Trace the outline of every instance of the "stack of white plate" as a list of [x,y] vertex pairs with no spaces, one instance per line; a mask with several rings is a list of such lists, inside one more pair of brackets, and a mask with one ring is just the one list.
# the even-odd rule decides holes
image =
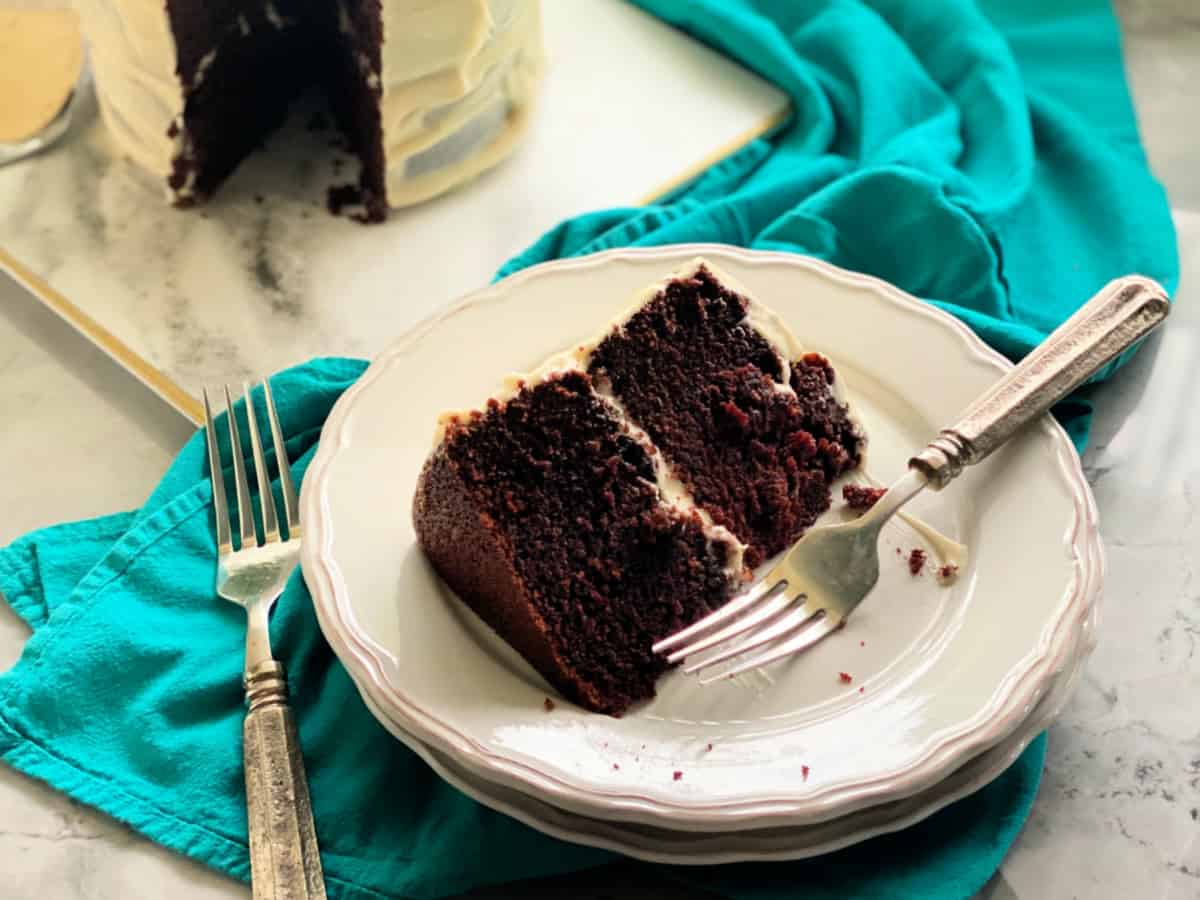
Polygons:
[[1008,364],[956,320],[884,283],[796,255],[690,245],[614,252],[538,266],[471,296],[402,338],[380,357],[334,409],[304,484],[305,572],[323,631],[378,720],[464,793],[552,835],[657,861],[700,863],[807,857],[907,826],[988,783],[1004,770],[1061,709],[1093,644],[1103,565],[1093,500],[1065,433],[1047,417],[939,494],[928,490],[913,503],[916,516],[969,547],[969,561],[951,586],[907,570],[907,553],[923,545],[919,534],[899,520],[884,533],[881,583],[843,629],[807,653],[747,677],[704,686],[676,671],[662,678],[657,698],[618,718],[589,713],[561,699],[442,586],[415,543],[410,502],[440,411],[477,405],[505,373],[524,370],[613,317],[635,291],[697,256],[709,258],[784,317],[809,348],[829,355],[870,438],[868,473],[884,483],[903,472],[907,458],[1003,373]]

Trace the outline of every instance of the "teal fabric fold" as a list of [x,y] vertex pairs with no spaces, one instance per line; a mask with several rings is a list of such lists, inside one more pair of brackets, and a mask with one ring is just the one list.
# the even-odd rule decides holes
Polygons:
[[[119,819],[164,845],[242,879],[249,878],[241,763],[243,613],[212,594],[215,542],[203,436],[197,433],[185,446],[141,511],[38,530],[0,551],[0,588],[35,629],[18,664],[0,679],[0,756],[5,762]],[[327,878],[335,898],[431,898],[454,895],[475,886],[566,872],[605,863],[612,854],[559,842],[474,802],[443,782],[373,719],[321,635],[300,574],[290,581],[270,623],[274,648],[287,663]],[[1036,794],[1045,740],[1041,738],[1019,763],[988,788],[908,831],[808,863],[672,870],[674,875],[735,898],[786,898],[802,882],[808,897],[965,897],[995,869]],[[318,424],[366,366],[360,361],[322,358],[272,377],[295,477],[302,480],[320,434]],[[928,893],[935,880],[943,893]]]
[[[1138,270],[1174,288],[1178,273],[1174,237],[1164,194],[1147,169],[1123,75],[1117,26],[1108,5],[1098,0],[773,0],[639,0],[639,5],[759,72],[789,94],[791,121],[652,205],[590,213],[563,223],[501,269],[500,276],[533,263],[618,246],[712,241],[809,254],[887,279],[959,317],[1009,357],[1025,353],[1110,277]],[[0,551],[0,592],[34,631],[18,664],[0,678],[0,756],[6,763],[116,817],[161,844],[236,877],[249,878],[240,748],[242,613],[212,595],[214,541],[202,438],[187,444],[140,510],[36,531]],[[290,581],[272,620],[272,638],[289,670],[330,894],[336,898],[436,898],[483,885],[583,869],[610,861],[609,853],[559,842],[477,804],[448,786],[373,720],[320,633],[300,576]],[[1045,747],[1043,736],[996,782],[912,828],[809,862],[669,869],[670,875],[732,898],[966,898],[990,878],[1019,830],[1036,794]],[[296,478],[302,478],[332,403],[364,370],[361,361],[320,358],[272,378]],[[1055,410],[1081,449],[1086,439],[1091,405],[1084,390]]]

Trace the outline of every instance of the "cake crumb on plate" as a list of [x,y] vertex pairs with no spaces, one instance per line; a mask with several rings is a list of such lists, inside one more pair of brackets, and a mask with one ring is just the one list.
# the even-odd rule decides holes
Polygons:
[[850,509],[858,511],[865,511],[871,508],[886,492],[887,488],[876,488],[851,484],[842,486],[842,498]]

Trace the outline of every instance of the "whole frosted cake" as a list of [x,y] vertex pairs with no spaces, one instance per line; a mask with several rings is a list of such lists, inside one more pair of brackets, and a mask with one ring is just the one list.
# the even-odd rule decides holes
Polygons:
[[497,163],[510,152],[526,121],[541,69],[542,47],[539,0],[92,0],[76,0],[89,42],[102,115],[122,152],[164,181],[172,202],[184,206],[203,200],[283,120],[288,103],[313,84],[323,87],[333,114],[362,165],[357,197],[368,220],[383,219],[388,208],[413,204],[440,194]]
[[414,523],[421,547],[454,592],[564,694],[589,709],[615,714],[650,695],[666,664],[650,645],[724,603],[748,577],[749,569],[793,543],[831,504],[831,482],[860,464],[864,438],[837,392],[834,369],[823,356],[805,352],[777,317],[705,262],[701,260],[650,288],[601,336],[554,357],[534,372],[512,379],[481,407],[444,415],[414,499]]

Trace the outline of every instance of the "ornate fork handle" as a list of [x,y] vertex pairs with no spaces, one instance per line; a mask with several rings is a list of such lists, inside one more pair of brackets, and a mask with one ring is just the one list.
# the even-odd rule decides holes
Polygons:
[[326,896],[302,754],[289,701],[284,666],[274,660],[258,664],[245,678],[248,711],[244,723],[244,763],[254,900],[323,900]]
[[909,466],[925,474],[931,487],[940,490],[967,467],[984,459],[1028,423],[1047,411],[1050,407],[1166,319],[1170,306],[1164,290],[1150,279],[1132,276],[1113,280],[963,413],[957,424],[945,429],[923,450],[909,461]]

